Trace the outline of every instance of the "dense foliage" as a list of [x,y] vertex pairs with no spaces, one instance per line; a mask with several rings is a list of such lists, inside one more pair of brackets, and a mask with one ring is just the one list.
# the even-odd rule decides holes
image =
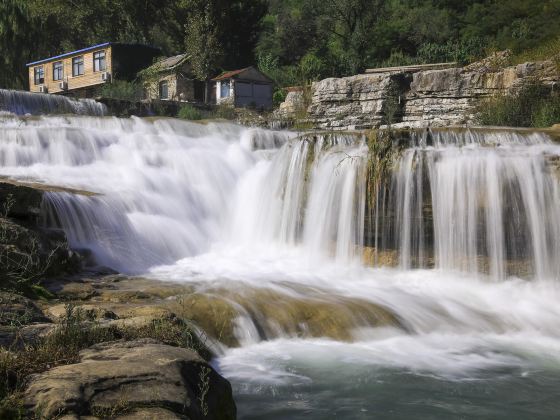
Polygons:
[[560,18],[560,0],[209,0],[142,0],[0,0],[0,87],[24,87],[27,81],[24,64],[29,61],[105,41],[138,42],[159,46],[166,55],[187,51],[194,56],[196,73],[201,78],[224,69],[230,69],[256,63],[282,87],[324,77],[353,74],[367,67],[442,61],[469,62],[486,54],[491,50],[510,48],[519,59],[530,59],[543,53],[542,45],[549,46],[547,54],[560,52],[560,26],[555,24]]
[[548,127],[560,121],[560,94],[556,92],[549,87],[536,81],[535,83],[523,86],[520,90],[510,95],[499,96],[488,100],[480,104],[478,108],[477,117],[478,123],[483,125],[500,126],[527,127]]

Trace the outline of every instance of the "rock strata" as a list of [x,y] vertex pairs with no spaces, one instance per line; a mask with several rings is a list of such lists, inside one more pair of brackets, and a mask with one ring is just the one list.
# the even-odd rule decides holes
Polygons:
[[[509,59],[507,52],[500,52],[482,61],[468,66],[435,70],[408,69],[391,68],[384,72],[370,73],[341,78],[329,78],[313,83],[312,88],[311,102],[307,110],[307,119],[315,128],[345,130],[376,128],[388,124],[398,127],[439,127],[472,123],[476,106],[484,99],[495,95],[508,93],[536,79],[551,86],[560,82],[560,75],[554,61],[531,62],[513,66],[506,66]],[[285,101],[277,112],[279,118],[296,118],[295,111],[299,103],[295,95],[288,95]]]

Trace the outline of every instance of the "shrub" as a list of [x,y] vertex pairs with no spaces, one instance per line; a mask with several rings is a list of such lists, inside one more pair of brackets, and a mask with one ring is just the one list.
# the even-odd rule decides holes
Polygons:
[[399,50],[393,50],[388,58],[382,61],[377,65],[380,67],[395,67],[416,64],[418,60],[405,54]]
[[548,127],[560,121],[560,95],[552,90],[547,86],[539,82],[535,82],[526,85],[516,92],[509,95],[505,95],[492,98],[484,102],[478,107],[476,118],[477,122],[483,125],[508,126],[519,127]]
[[214,110],[212,116],[214,118],[232,120],[234,120],[236,117],[235,109],[230,106],[224,105],[217,105]]
[[133,82],[129,82],[121,80],[115,80],[110,83],[106,83],[100,88],[99,93],[102,97],[124,100],[133,101],[138,101],[142,100],[144,96],[143,92],[143,88],[138,84]]
[[541,44],[534,48],[522,51],[513,57],[514,64],[518,64],[533,61],[553,60],[557,66],[557,67],[560,72],[560,37],[553,38],[548,41]]
[[273,103],[275,107],[279,106],[281,103],[285,101],[287,94],[286,90],[284,89],[278,89],[274,91],[273,96]]
[[482,57],[485,55],[485,44],[480,38],[473,38],[468,40],[456,42],[450,41],[444,44],[434,43],[423,43],[418,50],[417,57],[418,61],[422,63],[447,62],[449,61],[456,62],[460,64],[466,64]]
[[179,109],[178,114],[177,113],[178,118],[189,120],[200,120],[204,118],[204,116],[202,112],[198,109],[191,105],[184,105]]

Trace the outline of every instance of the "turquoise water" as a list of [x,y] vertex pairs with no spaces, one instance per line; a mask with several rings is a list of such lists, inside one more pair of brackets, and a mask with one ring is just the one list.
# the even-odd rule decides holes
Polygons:
[[560,370],[528,369],[517,366],[510,366],[476,371],[469,375],[453,378],[447,378],[427,372],[415,372],[408,369],[357,366],[350,362],[309,366],[291,360],[286,366],[288,373],[308,378],[284,384],[265,384],[232,379],[240,419],[440,419],[549,419],[558,418],[560,411],[560,401],[557,394],[560,384]]

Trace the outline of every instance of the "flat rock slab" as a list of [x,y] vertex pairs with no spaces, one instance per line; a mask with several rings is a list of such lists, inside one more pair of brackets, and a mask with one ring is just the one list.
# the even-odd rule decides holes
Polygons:
[[80,363],[57,367],[33,377],[25,395],[26,410],[42,418],[69,416],[64,418],[150,418],[150,413],[161,413],[155,418],[188,418],[193,420],[236,419],[236,409],[230,384],[210,367],[205,361],[192,350],[164,345],[153,339],[141,339],[132,341],[119,341],[99,344],[80,352]]

